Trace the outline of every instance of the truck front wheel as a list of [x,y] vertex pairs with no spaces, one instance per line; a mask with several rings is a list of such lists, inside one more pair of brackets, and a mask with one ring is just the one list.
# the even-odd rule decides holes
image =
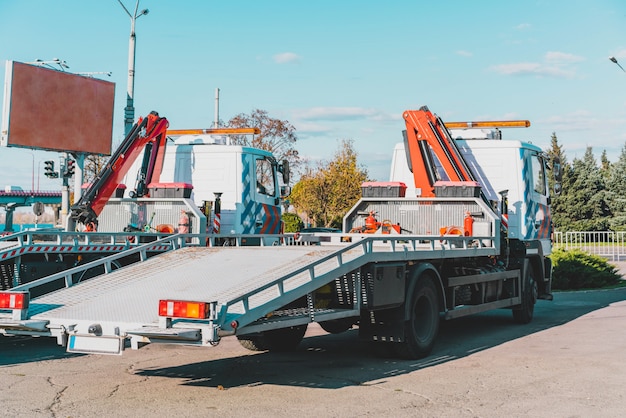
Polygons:
[[520,324],[525,324],[530,323],[533,318],[534,312],[534,307],[538,297],[538,285],[534,278],[533,272],[529,261],[525,259],[524,268],[524,276],[523,287],[521,293],[521,304],[517,306],[513,307],[512,313],[513,315],[514,321]]
[[439,300],[434,281],[430,276],[427,275],[422,277],[416,286],[412,296],[408,302],[410,305],[410,318],[405,321],[404,329],[405,337],[403,342],[395,344],[396,352],[401,358],[412,359],[422,358],[430,354],[433,348],[439,329]]

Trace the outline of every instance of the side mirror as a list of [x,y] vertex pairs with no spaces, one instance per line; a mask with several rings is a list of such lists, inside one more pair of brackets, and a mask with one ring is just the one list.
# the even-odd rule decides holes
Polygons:
[[289,184],[290,178],[290,170],[289,163],[287,160],[283,160],[281,166],[280,164],[279,169],[278,171],[282,173],[283,183],[287,185]]
[[553,175],[556,182],[561,182],[562,180],[562,166],[559,158],[555,157],[552,162],[552,165]]

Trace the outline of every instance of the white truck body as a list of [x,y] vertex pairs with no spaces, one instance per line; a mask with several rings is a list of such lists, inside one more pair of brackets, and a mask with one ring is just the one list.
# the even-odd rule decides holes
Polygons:
[[[544,158],[542,149],[530,143],[512,140],[476,139],[457,139],[456,143],[469,166],[478,177],[477,180],[489,201],[497,202],[501,200],[500,192],[507,190],[508,208],[508,237],[524,241],[540,240],[544,255],[551,254],[551,229],[547,175],[544,169]],[[394,147],[390,177],[390,181],[406,183],[406,197],[418,197],[420,191],[415,188],[413,176],[408,167],[404,146],[401,142]]]
[[[271,153],[260,149],[236,145],[227,145],[227,139],[222,136],[200,134],[198,135],[183,135],[167,143],[158,184],[186,184],[192,186],[191,201],[198,207],[202,207],[205,202],[213,203],[216,199],[216,193],[220,194],[221,205],[219,233],[224,234],[275,234],[280,232],[281,224],[280,187],[276,167],[276,162]],[[130,186],[134,186],[142,159],[139,157],[125,178],[125,183]],[[213,232],[213,216],[207,221],[208,232]]]

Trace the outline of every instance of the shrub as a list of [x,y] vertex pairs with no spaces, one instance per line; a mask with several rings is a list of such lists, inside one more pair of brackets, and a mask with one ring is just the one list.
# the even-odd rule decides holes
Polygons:
[[300,217],[294,213],[285,213],[281,216],[284,223],[284,233],[292,233],[300,231],[304,224]]
[[553,264],[553,289],[558,290],[571,290],[601,288],[618,284],[621,280],[621,276],[616,267],[608,263],[607,259],[576,249],[569,250],[555,249],[550,257]]

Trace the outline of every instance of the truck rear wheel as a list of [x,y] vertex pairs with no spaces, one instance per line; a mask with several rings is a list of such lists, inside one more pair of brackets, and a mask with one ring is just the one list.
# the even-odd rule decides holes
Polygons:
[[523,286],[521,294],[521,304],[513,308],[512,312],[514,321],[520,324],[526,324],[532,321],[534,313],[534,307],[538,297],[538,286],[533,274],[532,269],[528,260],[525,260],[524,267],[524,277]]
[[251,351],[267,351],[268,349],[267,343],[263,336],[264,335],[252,336],[245,335],[243,336],[237,336],[239,342],[241,346]]
[[410,305],[410,317],[405,323],[405,340],[400,343],[394,344],[398,356],[408,359],[413,359],[422,358],[430,354],[433,348],[439,329],[439,301],[436,288],[433,279],[427,275],[422,277],[416,286],[412,296],[409,301]]
[[237,336],[239,342],[243,347],[252,351],[268,351],[285,352],[295,350],[302,340],[308,326],[304,325],[267,331],[258,334],[247,336],[248,335]]

